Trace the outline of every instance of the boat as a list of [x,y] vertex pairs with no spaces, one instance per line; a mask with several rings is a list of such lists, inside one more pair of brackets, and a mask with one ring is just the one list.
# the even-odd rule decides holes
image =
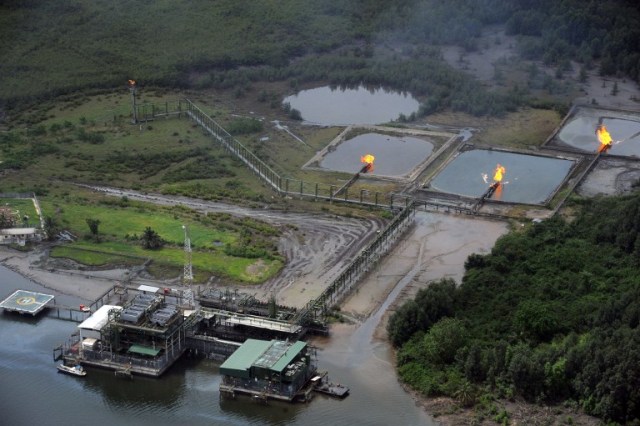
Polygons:
[[86,372],[81,365],[69,366],[62,364],[58,364],[57,367],[58,370],[65,373],[77,376],[84,376],[87,374]]
[[316,392],[323,393],[330,396],[341,399],[346,397],[349,393],[349,388],[339,383],[334,383],[329,381],[326,375],[322,376],[317,376],[311,379],[312,383],[314,383],[314,389]]

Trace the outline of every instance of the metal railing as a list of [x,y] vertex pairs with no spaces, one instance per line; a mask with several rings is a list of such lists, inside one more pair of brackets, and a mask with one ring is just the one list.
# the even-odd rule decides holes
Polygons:
[[339,192],[337,185],[306,181],[282,176],[266,163],[231,135],[199,107],[187,99],[183,101],[186,108],[185,113],[199,125],[228,151],[240,160],[266,184],[280,195],[285,195],[304,198],[318,199],[394,209],[406,207],[412,201],[412,197],[391,193],[382,193],[370,191],[363,189],[352,191],[346,188]]
[[364,248],[332,283],[323,291],[319,297],[310,301],[301,309],[293,320],[297,324],[305,324],[309,319],[313,319],[323,316],[330,307],[340,303],[343,298],[350,293],[365,273],[367,273],[375,263],[391,249],[393,245],[412,223],[415,217],[416,203],[412,202],[409,206],[398,213],[393,219],[377,236],[371,243]]

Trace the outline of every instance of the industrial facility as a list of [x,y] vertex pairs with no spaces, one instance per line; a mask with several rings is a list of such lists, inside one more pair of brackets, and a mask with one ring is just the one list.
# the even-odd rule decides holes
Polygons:
[[234,397],[237,393],[247,394],[265,401],[271,399],[290,401],[295,399],[308,400],[313,387],[312,378],[316,376],[316,366],[315,351],[304,342],[298,341],[294,343],[274,340],[270,341],[249,339],[234,352],[220,367],[220,372],[223,376],[223,381],[220,387],[220,393]]

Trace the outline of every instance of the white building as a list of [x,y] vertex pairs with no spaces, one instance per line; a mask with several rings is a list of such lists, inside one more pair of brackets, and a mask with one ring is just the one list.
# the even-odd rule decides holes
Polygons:
[[0,244],[17,244],[23,246],[28,242],[35,241],[41,241],[42,236],[37,228],[8,228],[4,229],[0,229]]

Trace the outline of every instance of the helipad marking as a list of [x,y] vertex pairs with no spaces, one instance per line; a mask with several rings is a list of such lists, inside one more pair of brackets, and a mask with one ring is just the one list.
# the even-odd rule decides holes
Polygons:
[[15,292],[1,302],[0,303],[0,307],[6,310],[35,315],[46,307],[47,303],[55,297],[52,295],[45,294],[24,290],[16,290]]

